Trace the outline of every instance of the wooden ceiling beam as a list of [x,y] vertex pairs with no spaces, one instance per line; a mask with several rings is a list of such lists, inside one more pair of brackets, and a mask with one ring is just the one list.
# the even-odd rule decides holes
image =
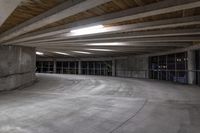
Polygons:
[[26,42],[19,44],[15,44],[15,45],[32,46],[37,47],[35,46],[40,46],[44,44],[48,44],[49,46],[61,43],[63,44],[64,42],[67,46],[67,44],[81,44],[98,43],[102,43],[119,42],[125,43],[127,42],[131,42],[129,41],[136,43],[144,42],[148,43],[159,42],[171,43],[175,42],[190,43],[196,41],[200,41],[200,36],[178,36],[174,37],[154,37],[138,38],[134,38],[120,39],[121,38],[116,39],[102,40],[98,40],[92,41],[94,40],[77,41],[73,40],[74,41],[63,40],[65,41],[59,41],[43,42],[37,42],[39,43],[30,42],[24,43]]
[[44,40],[34,41],[24,42],[25,44],[36,43],[43,43],[56,42],[60,42],[65,41],[67,43],[81,42],[86,41],[94,41],[92,42],[99,41],[106,41],[118,39],[128,39],[141,38],[160,37],[164,37],[179,36],[200,35],[200,29],[177,29],[173,30],[168,30],[150,31],[144,31],[140,32],[124,33],[116,34],[102,35],[98,35],[90,37],[80,37],[72,39],[67,39],[67,37],[63,37],[57,38],[53,40],[49,39]]
[[68,41],[74,41],[72,40],[79,41],[98,41],[103,40],[107,41],[105,40],[116,39],[121,39],[138,38],[155,37],[164,37],[177,36],[194,35],[200,35],[200,30],[198,29],[177,29],[175,30],[167,30],[151,31],[135,32],[130,33],[126,33],[116,34],[106,35],[91,37],[83,38],[85,37],[81,38],[71,39]]
[[[178,42],[180,43],[168,42],[152,42],[154,43],[150,42],[132,42],[130,41],[125,43],[128,45],[120,46],[89,46],[83,43],[63,43],[65,42],[61,43],[50,43],[32,44],[33,47],[67,47],[65,48],[70,47],[86,47],[101,48],[108,48],[117,47],[121,48],[135,46],[133,47],[141,46],[145,46],[149,47],[154,46],[159,47],[157,46],[161,47],[164,46],[168,46],[183,47],[189,46],[193,43]],[[27,45],[25,44],[20,44],[25,46]]]
[[[29,34],[29,38],[37,38],[55,35],[58,34],[69,32],[71,29],[76,28],[80,28],[93,25],[101,24],[105,24],[118,22],[146,17],[155,15],[173,12],[188,9],[198,7],[200,7],[200,1],[198,0],[175,0],[177,1],[171,0],[165,0],[160,2],[151,4],[145,6],[133,8],[131,8],[127,10],[122,11],[108,14],[97,17],[92,18],[80,21],[65,25],[52,28],[42,31],[37,32],[35,33]],[[2,42],[17,36],[18,35],[19,35],[20,31],[24,31],[23,28],[22,28],[17,31],[18,30],[10,30],[13,32],[9,34],[6,34],[6,33],[0,36],[0,42]],[[98,1],[100,0],[96,0]]]
[[91,43],[102,43],[117,42],[124,42],[128,41],[141,42],[187,42],[200,41],[200,36],[193,36],[195,37],[191,36],[193,37],[189,36],[178,36],[174,37],[154,37],[138,38],[131,38],[123,39],[119,38],[115,39],[103,40],[98,40],[92,41],[94,40],[77,41],[63,41],[47,42],[50,43],[60,42],[71,43],[78,43],[76,42],[82,43],[86,43],[84,44]]
[[7,31],[0,35],[0,42],[2,42],[13,38],[23,34],[31,31],[42,27],[47,25],[58,21],[70,16],[74,15],[92,8],[103,4],[108,2],[112,0],[75,0],[77,1],[72,0],[68,0],[68,1],[62,4],[61,4],[54,8],[44,13],[29,20],[17,26],[12,29]]
[[175,47],[147,47],[149,48],[145,47],[132,47],[120,49],[114,48],[116,49],[111,49],[114,51],[108,51],[110,52],[104,51],[94,51],[83,48],[78,48],[80,49],[74,48],[69,48],[65,49],[61,48],[40,48],[42,47],[36,49],[41,49],[54,52],[69,51],[69,52],[77,50],[91,52],[91,53],[94,52],[95,54],[98,53],[103,53],[116,52],[114,53],[118,52],[133,51],[147,51],[158,50],[162,50],[171,49]]
[[[167,30],[151,31],[135,32],[129,33],[113,34],[109,35],[105,35],[89,37],[81,37],[73,39],[71,39],[65,40],[69,42],[67,43],[73,42],[90,41],[99,41],[104,40],[104,41],[108,40],[121,39],[140,38],[153,37],[164,37],[177,36],[196,35],[200,35],[200,29],[176,29],[174,30]],[[65,38],[61,38],[60,40],[56,40],[59,41]]]
[[[148,22],[133,24],[128,25],[118,26],[113,27],[113,29],[120,29],[118,30],[111,30],[110,32],[106,33],[101,33],[103,34],[107,34],[120,33],[126,31],[133,31],[148,30],[164,28],[172,28],[180,26],[187,26],[191,25],[200,24],[200,16],[191,16],[193,17],[176,18],[163,20]],[[32,40],[31,42],[40,42],[47,41],[60,40],[56,38],[49,38],[48,35],[46,39],[45,40],[46,34],[41,35],[41,34],[37,32],[35,33],[28,34],[19,38],[16,38],[16,40],[10,41],[6,43],[4,43],[4,45],[11,44],[19,43],[27,41]],[[96,36],[101,34],[95,34],[93,35],[83,35],[86,36]],[[37,39],[40,37],[45,37],[43,38],[39,38],[43,40],[41,40]],[[67,37],[70,38],[77,38],[75,37]],[[66,39],[68,38],[66,37],[65,37]]]
[[168,48],[185,48],[182,46],[183,47],[178,46],[180,47],[174,46],[164,46],[160,47],[154,46],[137,46],[121,47],[105,47],[107,48],[103,47],[94,48],[92,47],[58,47],[54,46],[56,47],[36,47],[38,48],[42,48],[47,50],[49,49],[54,50],[54,51],[59,49],[59,50],[63,51],[61,50],[65,51],[63,50],[73,50],[71,49],[75,50],[79,50],[94,51],[98,51],[98,49],[108,49],[111,51],[100,51],[101,52],[108,52],[112,51],[114,52],[126,50],[139,49],[148,49],[157,48],[161,49]]

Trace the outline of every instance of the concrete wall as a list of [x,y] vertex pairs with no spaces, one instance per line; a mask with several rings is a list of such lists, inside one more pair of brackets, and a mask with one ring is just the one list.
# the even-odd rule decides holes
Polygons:
[[9,90],[13,89],[30,84],[31,83],[35,80],[35,63],[36,59],[35,54],[35,48],[22,47],[12,46],[0,46],[0,90]]
[[127,77],[144,78],[148,78],[148,57],[146,56],[131,56],[127,57],[123,59],[116,59],[116,65],[115,63],[116,69],[116,76],[123,77]]

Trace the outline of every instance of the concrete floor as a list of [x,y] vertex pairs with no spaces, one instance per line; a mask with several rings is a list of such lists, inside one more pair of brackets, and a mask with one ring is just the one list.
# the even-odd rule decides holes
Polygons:
[[196,86],[183,85],[160,81],[136,79],[130,79],[109,77],[87,76],[62,75],[38,74],[38,82],[32,86],[27,88],[12,91],[2,92],[0,94],[0,133],[200,133],[200,88]]

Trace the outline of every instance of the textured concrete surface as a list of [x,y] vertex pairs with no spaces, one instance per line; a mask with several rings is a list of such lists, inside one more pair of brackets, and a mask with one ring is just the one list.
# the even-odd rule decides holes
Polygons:
[[123,77],[128,77],[143,78],[147,78],[148,76],[148,57],[146,56],[128,56],[124,59],[116,59],[116,76]]
[[10,90],[24,85],[29,84],[35,80],[35,62],[36,58],[35,55],[35,48],[22,47],[14,46],[0,46],[0,90]]
[[200,88],[196,86],[183,85],[166,82],[160,82],[152,80],[128,79],[109,77],[87,76],[62,75],[38,74],[38,82],[30,87],[18,90],[9,91],[0,93],[0,133],[199,133],[200,129]]

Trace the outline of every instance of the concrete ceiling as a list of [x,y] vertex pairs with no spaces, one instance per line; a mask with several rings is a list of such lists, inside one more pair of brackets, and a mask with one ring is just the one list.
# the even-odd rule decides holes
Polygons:
[[[21,0],[16,1],[0,0],[0,4],[2,7],[11,6],[6,12],[0,11],[0,16],[4,16],[0,24],[0,45],[18,45],[23,46],[36,47],[38,51],[44,52],[46,56],[60,57],[61,55],[56,54],[53,52],[60,52],[67,53],[71,56],[75,57],[84,56],[109,56],[133,54],[145,54],[171,50],[171,49],[184,48],[196,44],[200,39],[200,0],[115,0],[34,0]],[[71,30],[78,29],[97,25],[103,25],[104,32],[94,34],[73,36]],[[90,54],[85,54],[80,52],[80,51],[92,53]],[[109,42],[110,46],[104,45]],[[121,44],[115,46],[114,44]]]

